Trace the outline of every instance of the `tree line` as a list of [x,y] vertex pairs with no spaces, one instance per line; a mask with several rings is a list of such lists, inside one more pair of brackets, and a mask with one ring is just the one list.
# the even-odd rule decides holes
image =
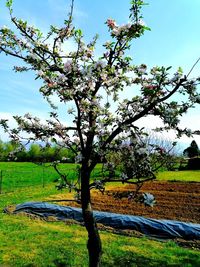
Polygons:
[[27,148],[25,145],[19,147],[19,145],[12,141],[4,142],[0,139],[0,161],[4,162],[6,161],[27,162],[48,162],[59,161],[73,163],[75,160],[75,154],[69,149],[65,148],[61,148],[55,145],[42,146],[42,145],[38,143],[34,143],[30,144]]
[[[0,161],[3,162],[9,161],[22,162],[38,162],[42,163],[49,162],[76,163],[78,163],[78,152],[75,146],[73,150],[59,146],[53,143],[49,143],[45,146],[42,142],[34,143],[30,143],[28,146],[24,144],[19,144],[13,141],[4,142],[0,139]],[[147,149],[147,153],[150,155],[150,159],[149,163],[151,166],[152,170],[156,171],[162,167],[167,170],[173,170],[179,157],[178,154],[179,154],[178,149],[175,142],[168,140],[168,139],[159,137],[151,132],[149,132],[148,138],[144,138],[143,141]],[[121,165],[126,164],[126,159],[127,155],[130,151],[132,146],[131,140],[128,140],[124,143],[118,145],[123,149],[120,153],[115,151],[111,151],[107,156],[110,162],[109,166],[107,166],[110,172],[114,165]],[[131,163],[132,169],[135,165],[134,161],[132,165]],[[104,161],[99,161],[99,163],[107,163]],[[127,171],[130,171],[128,167],[126,166]],[[140,151],[138,149],[138,154]]]

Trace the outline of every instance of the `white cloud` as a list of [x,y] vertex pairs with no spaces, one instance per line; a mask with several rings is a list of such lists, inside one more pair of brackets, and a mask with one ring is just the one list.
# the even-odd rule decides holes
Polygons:
[[[66,2],[66,0],[56,0],[58,1],[52,0],[48,0],[48,5],[55,16],[63,17],[66,18],[71,8],[71,1]],[[76,0],[73,9],[73,17],[80,19],[81,18],[86,18],[88,17],[87,13],[86,13],[83,11],[78,7],[78,2],[77,4]]]
[[[193,135],[192,137],[188,137],[185,135],[184,134],[181,138],[177,139],[176,134],[177,133],[173,130],[169,130],[171,131],[165,131],[159,134],[165,139],[168,139],[173,141],[177,141],[182,147],[187,146],[195,139],[198,144],[200,144],[200,136],[198,135]],[[137,126],[141,128],[143,127],[147,129],[153,129],[157,127],[161,127],[164,125],[163,124],[160,118],[150,115],[150,116],[140,119],[136,124]],[[186,126],[192,130],[200,130],[199,116],[198,113],[190,117],[190,114],[185,115],[182,119],[180,125],[180,129],[182,126],[183,130]]]
[[6,112],[0,112],[0,118],[3,119],[8,119],[9,121],[12,120],[14,121],[13,116],[14,114]]

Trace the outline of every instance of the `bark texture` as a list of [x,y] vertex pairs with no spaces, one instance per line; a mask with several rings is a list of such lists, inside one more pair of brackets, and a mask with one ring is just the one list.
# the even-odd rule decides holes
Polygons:
[[85,226],[87,230],[88,234],[88,241],[87,245],[89,257],[89,267],[99,267],[101,262],[102,248],[101,241],[98,230],[95,220],[93,216],[93,213],[91,205],[90,188],[89,189],[90,173],[89,168],[86,167],[82,165],[81,172],[81,192],[82,210]]

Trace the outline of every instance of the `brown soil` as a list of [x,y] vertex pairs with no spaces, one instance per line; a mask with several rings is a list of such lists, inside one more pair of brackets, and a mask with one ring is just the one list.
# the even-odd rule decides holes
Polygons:
[[[121,185],[118,187],[111,187],[110,185],[103,195],[100,191],[92,191],[92,202],[93,210],[105,211],[110,212],[133,215],[159,219],[165,219],[196,223],[200,224],[200,182],[178,182],[156,181],[145,183],[140,191],[139,195],[144,192],[153,194],[156,200],[156,203],[154,207],[146,207],[142,204],[133,200],[128,200],[128,195],[136,190],[134,185]],[[66,200],[66,194],[58,194],[46,199],[50,202],[61,202],[61,205],[73,206],[80,207],[80,205],[75,202],[72,195]]]
[[[93,209],[96,210],[106,211],[118,213],[136,215],[160,219],[166,219],[183,221],[187,222],[200,223],[200,183],[188,182],[156,182],[145,183],[140,192],[146,192],[151,193],[155,196],[156,200],[156,204],[153,208],[149,207],[145,207],[144,205],[133,200],[128,200],[127,195],[136,189],[131,185],[110,189],[103,194],[99,192],[94,192],[92,195]],[[123,197],[120,199],[113,196],[117,192]]]

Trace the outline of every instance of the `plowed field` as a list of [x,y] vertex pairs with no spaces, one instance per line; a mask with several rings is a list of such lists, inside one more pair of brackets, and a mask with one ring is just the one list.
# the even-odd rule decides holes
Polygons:
[[[200,183],[190,182],[163,182],[153,181],[155,182],[145,183],[140,192],[147,192],[151,193],[155,196],[156,200],[156,204],[153,208],[149,207],[145,207],[142,203],[137,203],[133,200],[129,201],[126,195],[135,189],[134,186],[113,187],[106,191],[103,196],[101,192],[94,192],[92,195],[93,209],[96,210],[106,211],[125,214],[129,214],[143,216],[152,218],[163,219],[178,220],[187,222],[200,223]],[[120,199],[116,199],[112,194],[117,191],[123,197]]]

